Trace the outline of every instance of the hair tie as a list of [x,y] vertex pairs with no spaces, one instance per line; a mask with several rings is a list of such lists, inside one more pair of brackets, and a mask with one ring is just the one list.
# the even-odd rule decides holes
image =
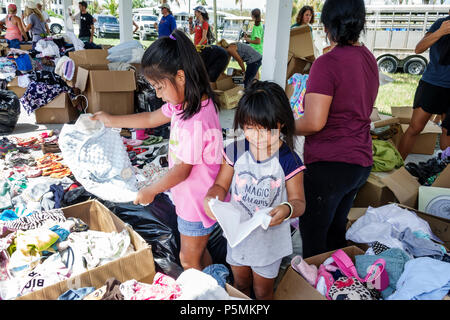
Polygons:
[[169,35],[169,38],[173,40],[178,40],[172,35],[173,34]]

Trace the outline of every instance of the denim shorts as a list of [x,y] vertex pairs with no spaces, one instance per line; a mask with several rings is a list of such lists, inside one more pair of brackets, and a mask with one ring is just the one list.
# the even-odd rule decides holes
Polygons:
[[206,228],[204,227],[202,222],[193,222],[187,221],[177,216],[178,228],[179,232],[183,235],[188,236],[204,236],[210,234],[215,229],[218,224],[216,223],[210,227]]

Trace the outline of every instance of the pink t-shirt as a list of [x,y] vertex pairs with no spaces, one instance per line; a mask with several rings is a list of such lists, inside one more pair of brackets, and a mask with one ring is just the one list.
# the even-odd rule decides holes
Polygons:
[[162,106],[162,110],[163,114],[171,119],[171,131],[169,143],[169,149],[168,162],[171,169],[178,160],[193,165],[192,171],[187,179],[175,186],[171,188],[172,197],[176,208],[176,212],[179,217],[187,221],[194,222],[202,222],[205,228],[210,227],[216,222],[207,216],[204,210],[203,203],[205,196],[209,189],[214,183],[221,166],[223,144],[222,131],[218,115],[212,100],[209,99],[202,102],[202,108],[197,114],[186,120],[181,120],[182,112],[182,105],[173,105],[168,103]]

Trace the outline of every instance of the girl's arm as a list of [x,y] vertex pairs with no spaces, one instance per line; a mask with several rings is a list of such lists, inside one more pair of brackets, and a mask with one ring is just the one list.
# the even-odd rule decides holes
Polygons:
[[[293,212],[291,218],[295,218],[303,215],[306,206],[304,193],[303,182],[303,172],[297,174],[286,182],[286,186],[288,198],[288,202],[290,203],[293,208]],[[273,209],[269,214],[273,217],[269,226],[273,226],[281,224],[290,214],[290,209],[287,205],[281,204]]]
[[166,191],[182,182],[188,178],[191,172],[193,165],[187,164],[183,162],[174,165],[159,181],[144,188],[139,191],[137,197],[134,202],[134,204],[147,204],[152,203],[156,195]]
[[333,97],[328,95],[313,93],[307,93],[304,98],[305,108],[304,116],[297,120],[296,121],[296,134],[305,136],[313,134],[318,132],[323,129],[327,121],[330,108]]
[[109,114],[102,111],[95,113],[91,118],[91,120],[98,120],[104,123],[105,127],[122,128],[153,128],[158,127],[171,121],[171,119],[165,116],[161,108],[157,110],[152,112],[146,112],[128,115],[122,115],[118,116]]
[[211,219],[216,220],[208,204],[209,200],[217,197],[219,201],[224,201],[226,197],[231,184],[234,172],[234,170],[223,158],[223,161],[219,172],[217,176],[214,184],[208,191],[205,197],[204,202],[204,206],[205,212]]
[[47,23],[45,23],[45,28],[47,32],[48,35],[52,34],[51,33]]

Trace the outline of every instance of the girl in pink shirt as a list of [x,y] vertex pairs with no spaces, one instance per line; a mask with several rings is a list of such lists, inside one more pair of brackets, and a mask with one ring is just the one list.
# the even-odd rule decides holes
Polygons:
[[202,270],[213,261],[206,248],[210,234],[218,224],[204,212],[203,201],[209,188],[215,180],[221,165],[223,144],[221,127],[218,115],[219,105],[211,88],[205,67],[192,42],[183,32],[176,30],[169,36],[159,38],[146,50],[141,63],[144,74],[159,96],[167,103],[156,111],[122,116],[113,116],[101,111],[96,113],[91,119],[102,121],[107,127],[128,128],[153,128],[171,122],[171,131],[169,143],[169,171],[161,180],[140,190],[134,204],[150,204],[157,194],[170,189],[176,209],[181,240],[180,259],[183,269],[194,268]]

